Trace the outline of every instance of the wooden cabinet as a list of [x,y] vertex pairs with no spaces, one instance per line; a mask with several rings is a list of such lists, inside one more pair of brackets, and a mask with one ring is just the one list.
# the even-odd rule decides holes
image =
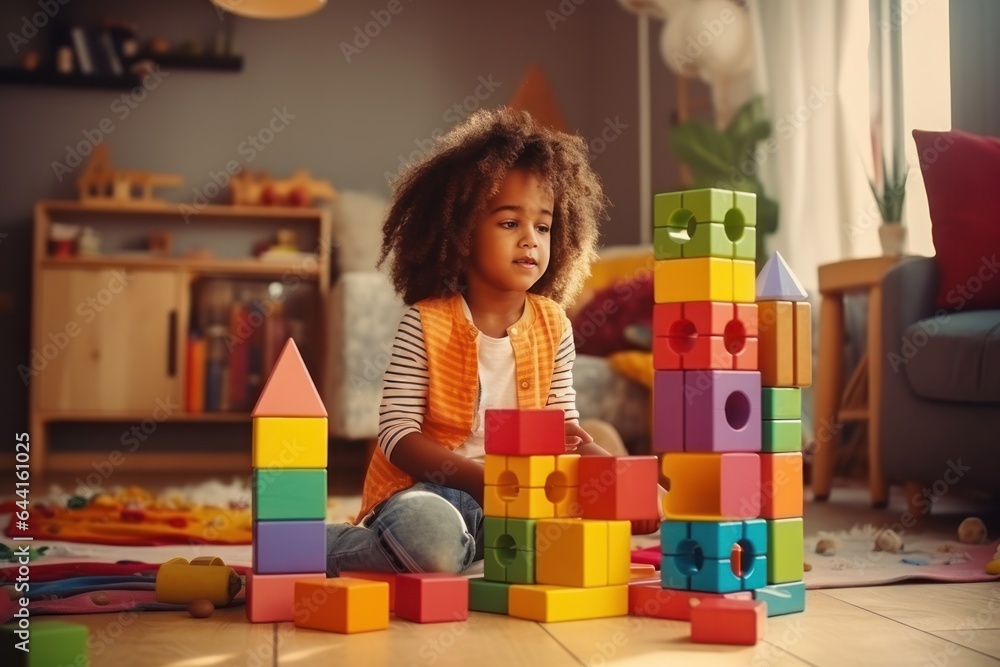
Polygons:
[[[222,423],[249,422],[249,411],[274,359],[274,348],[290,336],[296,339],[318,387],[322,387],[326,349],[323,314],[331,275],[331,221],[327,210],[272,207],[206,206],[193,213],[183,205],[115,204],[40,201],[35,212],[34,279],[29,391],[33,469],[83,471],[121,445],[118,437],[101,440],[101,451],[60,450],[48,437],[53,423],[122,423],[121,434],[135,425],[155,421]],[[240,469],[249,466],[250,441],[244,453],[214,453],[210,436],[196,450],[173,453],[148,447],[128,455],[130,469]],[[86,255],[49,242],[54,226],[91,229],[102,240],[99,253]],[[206,361],[194,361],[192,342],[210,337],[211,368],[208,381],[200,374]],[[295,238],[299,248],[259,256],[259,247],[276,237],[279,230],[283,239]],[[154,254],[143,247],[146,238],[170,238],[169,250]],[[253,378],[242,386],[228,375],[231,354],[243,377]],[[209,381],[214,404],[191,399],[192,392],[200,394]],[[267,331],[266,349],[247,356],[247,349],[258,345]],[[266,319],[274,313],[286,319],[273,328]],[[229,402],[229,388],[241,396]]]

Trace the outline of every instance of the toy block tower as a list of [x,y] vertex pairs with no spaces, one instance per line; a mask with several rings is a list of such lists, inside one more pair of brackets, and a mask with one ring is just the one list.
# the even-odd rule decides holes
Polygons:
[[251,622],[294,621],[295,582],[309,577],[326,578],[325,520],[327,489],[327,413],[295,343],[289,338],[279,357],[253,411],[253,533],[252,572],[247,577],[246,613]]

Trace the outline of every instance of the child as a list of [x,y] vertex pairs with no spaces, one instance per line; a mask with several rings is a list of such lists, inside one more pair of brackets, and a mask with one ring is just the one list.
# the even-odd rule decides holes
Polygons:
[[327,526],[328,575],[354,569],[400,572],[459,572],[483,557],[482,519],[485,411],[492,408],[559,408],[564,411],[568,450],[586,454],[606,454],[579,425],[572,382],[573,334],[563,308],[579,291],[595,257],[599,218],[606,204],[583,139],[541,127],[526,113],[502,109],[478,111],[441,139],[435,149],[401,175],[384,228],[379,265],[389,259],[392,283],[409,308],[402,317],[384,378],[378,444],[368,468],[357,525]]

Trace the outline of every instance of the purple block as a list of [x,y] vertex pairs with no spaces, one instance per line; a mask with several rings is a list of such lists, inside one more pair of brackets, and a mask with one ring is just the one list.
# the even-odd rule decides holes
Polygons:
[[253,525],[253,572],[261,574],[285,574],[326,572],[325,522],[321,520],[311,521],[255,521]]
[[684,451],[684,404],[683,395],[684,371],[665,371],[659,370],[654,372],[653,405],[653,423],[652,452],[677,452]]
[[685,452],[759,452],[761,448],[761,377],[758,371],[707,370],[709,371],[685,371]]

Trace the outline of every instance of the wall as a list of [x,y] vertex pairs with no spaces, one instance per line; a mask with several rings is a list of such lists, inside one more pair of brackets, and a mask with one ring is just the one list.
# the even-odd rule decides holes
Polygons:
[[1000,88],[997,84],[997,73],[1000,69],[1000,42],[997,38],[997,31],[1000,26],[1000,4],[992,0],[952,0],[949,5],[951,38],[951,53],[952,117],[953,127],[973,133],[1000,137]]

